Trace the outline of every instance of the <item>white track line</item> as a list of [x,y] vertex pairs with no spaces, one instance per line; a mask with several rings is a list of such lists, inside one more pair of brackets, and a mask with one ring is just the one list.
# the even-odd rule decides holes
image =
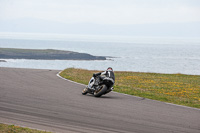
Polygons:
[[86,86],[85,84],[78,83],[74,81],[64,78],[61,76],[60,77],[60,73],[63,71],[59,71],[61,72],[57,73],[57,76],[62,79],[68,81],[79,85]]
[[[150,99],[146,98],[144,99],[154,101],[159,102],[160,102],[170,105],[181,107],[185,108],[192,109],[200,111],[200,109],[186,106],[182,105],[179,105],[171,103],[164,102]],[[62,72],[61,70],[58,74],[57,72],[57,76],[62,79],[68,81],[79,85],[86,86],[85,84],[78,83],[74,81],[61,77],[60,74]],[[111,91],[112,93],[116,93],[126,95],[124,96],[129,96],[137,98],[143,99],[143,97],[136,96],[122,93]]]

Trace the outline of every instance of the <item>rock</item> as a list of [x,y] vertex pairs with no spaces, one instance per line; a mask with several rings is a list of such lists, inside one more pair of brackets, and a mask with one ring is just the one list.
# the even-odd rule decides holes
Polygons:
[[0,62],[6,62],[8,61],[2,60],[0,60]]

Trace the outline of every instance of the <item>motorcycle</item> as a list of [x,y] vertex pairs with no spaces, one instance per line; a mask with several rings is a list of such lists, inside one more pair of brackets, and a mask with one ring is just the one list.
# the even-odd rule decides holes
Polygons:
[[[89,82],[87,87],[83,89],[82,94],[85,95],[88,93],[94,95],[96,97],[101,97],[101,96],[106,94],[112,91],[113,90],[114,80],[112,78],[104,77],[103,78],[99,76],[95,77],[92,77],[90,81]],[[91,84],[93,81],[94,83],[94,84],[92,87]]]

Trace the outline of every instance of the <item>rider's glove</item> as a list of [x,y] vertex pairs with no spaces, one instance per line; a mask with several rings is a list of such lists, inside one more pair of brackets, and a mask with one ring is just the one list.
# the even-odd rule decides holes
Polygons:
[[96,77],[96,74],[93,74],[93,77]]

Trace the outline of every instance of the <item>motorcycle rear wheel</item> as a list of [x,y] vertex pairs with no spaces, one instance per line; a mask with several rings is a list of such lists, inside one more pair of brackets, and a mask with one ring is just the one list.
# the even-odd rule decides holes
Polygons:
[[95,97],[99,97],[103,95],[103,93],[104,95],[107,90],[107,86],[106,85],[102,85],[99,89],[95,90],[94,95]]

